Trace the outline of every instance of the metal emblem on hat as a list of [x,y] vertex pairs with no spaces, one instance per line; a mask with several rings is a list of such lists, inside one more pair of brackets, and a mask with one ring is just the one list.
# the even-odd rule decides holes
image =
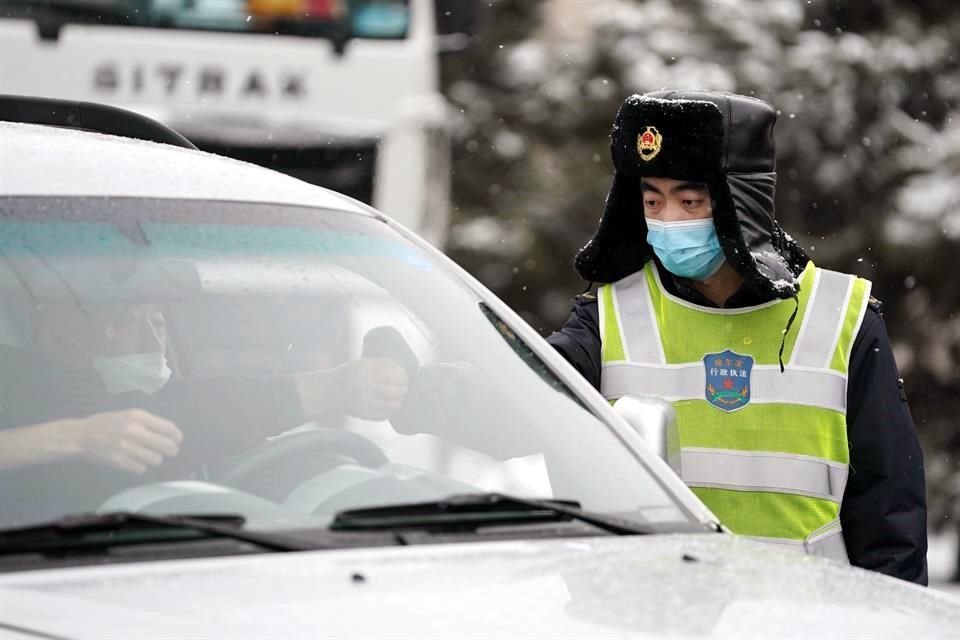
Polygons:
[[642,160],[647,162],[652,160],[659,154],[662,144],[662,136],[654,126],[647,126],[645,130],[637,136],[637,148],[639,155]]
[[741,355],[728,350],[723,352],[705,355],[703,359],[706,383],[705,393],[706,399],[710,404],[725,412],[731,412],[745,407],[750,401],[750,386],[751,374],[754,360],[751,356]]

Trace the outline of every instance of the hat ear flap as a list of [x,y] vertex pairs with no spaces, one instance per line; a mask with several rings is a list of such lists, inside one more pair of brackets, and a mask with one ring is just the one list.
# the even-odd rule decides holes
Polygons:
[[596,282],[614,282],[642,268],[652,254],[646,241],[647,229],[643,213],[641,181],[638,177],[624,175],[618,172],[614,176],[603,214],[594,237],[577,253],[574,262],[575,269],[584,280]]

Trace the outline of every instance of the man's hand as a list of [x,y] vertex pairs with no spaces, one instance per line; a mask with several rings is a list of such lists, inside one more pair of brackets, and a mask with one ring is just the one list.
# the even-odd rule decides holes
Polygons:
[[171,422],[146,411],[135,409],[95,414],[83,419],[67,421],[62,436],[69,443],[77,456],[95,463],[135,473],[143,473],[151,467],[159,465],[167,458],[176,456],[183,436],[180,430]]
[[392,360],[385,358],[362,358],[330,370],[310,372],[296,376],[296,381],[308,418],[330,410],[369,420],[383,420],[388,418],[401,406],[408,392],[409,379],[405,370]]

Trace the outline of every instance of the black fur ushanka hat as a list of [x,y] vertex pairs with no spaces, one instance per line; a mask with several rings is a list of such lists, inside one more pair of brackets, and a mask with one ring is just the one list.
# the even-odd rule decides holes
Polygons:
[[749,97],[725,93],[664,91],[628,97],[618,112],[611,135],[611,150],[615,171],[603,215],[593,238],[576,254],[575,267],[582,278],[591,282],[612,283],[642,268],[655,255],[646,240],[647,230],[642,207],[641,177],[657,177],[702,182],[708,186],[713,202],[714,223],[726,258],[756,293],[769,298],[794,298],[799,286],[797,278],[809,260],[804,252],[774,219],[774,200],[776,177],[773,131],[777,113],[768,103]]

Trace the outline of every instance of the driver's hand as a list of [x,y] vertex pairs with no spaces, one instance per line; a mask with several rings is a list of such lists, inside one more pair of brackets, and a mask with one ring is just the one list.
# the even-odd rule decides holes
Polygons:
[[392,360],[384,358],[365,358],[348,363],[337,368],[338,387],[341,391],[341,396],[337,401],[339,408],[346,414],[369,420],[383,420],[389,418],[400,406],[407,395],[409,382],[407,372]]
[[95,414],[83,419],[69,422],[64,435],[78,456],[96,463],[135,473],[143,473],[151,467],[159,465],[166,459],[177,455],[182,437],[181,431],[172,422],[143,410],[134,409]]
[[409,382],[408,375],[400,365],[388,358],[363,358],[342,365],[332,370],[313,372],[297,375],[297,384],[309,414],[313,411],[331,410],[367,420],[386,420],[400,407],[407,395]]

